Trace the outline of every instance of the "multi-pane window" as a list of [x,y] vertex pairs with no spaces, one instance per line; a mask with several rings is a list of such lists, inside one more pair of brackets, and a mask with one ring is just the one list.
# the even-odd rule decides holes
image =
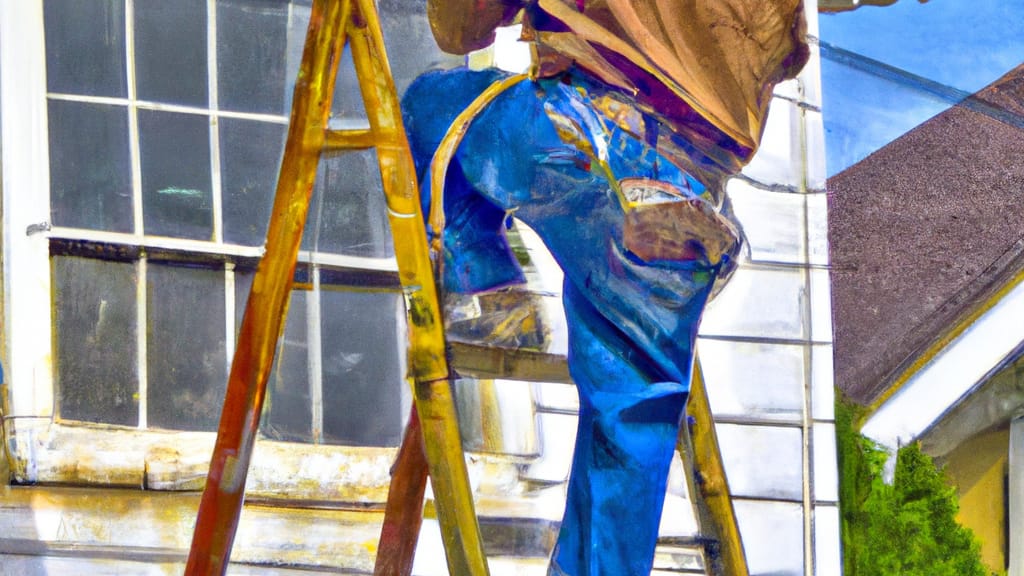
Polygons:
[[[44,0],[46,52],[56,416],[62,420],[178,430],[215,430],[237,331],[270,216],[278,168],[286,134],[291,91],[309,21],[309,0]],[[263,434],[271,439],[364,445],[396,445],[408,406],[404,374],[402,303],[394,271],[390,235],[373,151],[323,158],[304,236],[285,330],[271,378]],[[437,54],[428,34],[389,34],[389,47],[413,55],[394,67],[400,89]],[[339,78],[334,122],[359,123],[365,121],[353,75],[343,71]],[[382,4],[385,29],[403,24],[403,12],[420,9],[405,1]]]

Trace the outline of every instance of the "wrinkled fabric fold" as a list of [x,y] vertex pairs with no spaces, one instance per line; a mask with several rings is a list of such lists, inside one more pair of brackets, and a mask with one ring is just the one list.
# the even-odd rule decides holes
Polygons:
[[552,558],[551,574],[570,574],[574,576],[620,575],[647,575],[651,570],[669,472],[689,387],[685,382],[650,382],[652,375],[631,360],[631,351],[621,334],[571,285],[565,285],[564,301],[570,332],[569,366],[580,397],[580,414],[565,514]]

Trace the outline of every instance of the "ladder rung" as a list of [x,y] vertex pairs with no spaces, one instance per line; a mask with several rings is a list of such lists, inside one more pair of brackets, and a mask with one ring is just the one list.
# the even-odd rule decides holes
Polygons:
[[452,357],[452,366],[460,376],[484,379],[507,379],[534,382],[547,382],[571,384],[566,357],[559,354],[515,348],[492,347],[482,343],[472,343],[448,340],[448,350]]
[[372,148],[378,144],[370,128],[359,128],[357,129],[327,130],[323,148],[324,152],[337,151],[362,150]]

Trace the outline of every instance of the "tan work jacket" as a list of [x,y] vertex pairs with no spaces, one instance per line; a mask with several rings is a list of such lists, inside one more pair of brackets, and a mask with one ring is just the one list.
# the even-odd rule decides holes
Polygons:
[[[749,159],[759,144],[773,85],[796,74],[809,56],[804,36],[806,28],[802,0],[428,0],[428,9],[434,34],[442,50],[463,54],[491,43],[495,27],[512,23],[524,9],[524,37],[537,45],[539,75],[549,75],[573,62],[605,83],[637,98],[638,103],[664,113],[674,97],[745,150],[741,163]],[[686,133],[686,114],[669,113],[669,121]]]

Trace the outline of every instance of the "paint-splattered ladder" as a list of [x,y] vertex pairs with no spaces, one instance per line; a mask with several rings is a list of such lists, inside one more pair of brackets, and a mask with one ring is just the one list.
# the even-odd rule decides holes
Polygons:
[[[449,383],[442,322],[427,245],[413,162],[402,123],[398,101],[373,0],[314,0],[302,62],[294,93],[290,124],[264,255],[257,269],[239,335],[215,447],[199,511],[185,574],[195,576],[225,573],[243,502],[245,483],[277,340],[281,334],[298,253],[321,151],[376,148],[401,281],[405,293],[410,335],[409,366],[416,408],[404,441],[391,490],[376,573],[394,575],[409,573],[421,516],[425,475],[423,452],[431,478],[450,571],[455,575],[482,576],[488,573],[475,513]],[[351,51],[370,125],[370,129],[335,131],[327,128],[338,65],[346,45]]]

